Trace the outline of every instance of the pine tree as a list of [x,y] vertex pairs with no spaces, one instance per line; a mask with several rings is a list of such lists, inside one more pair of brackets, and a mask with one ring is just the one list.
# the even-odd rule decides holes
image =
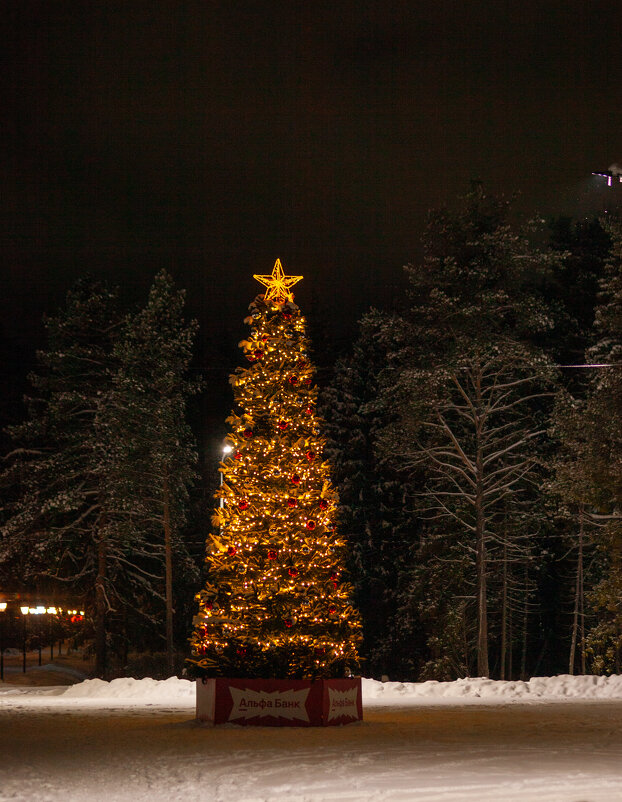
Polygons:
[[324,440],[320,433],[321,421],[316,412],[317,389],[313,381],[313,367],[309,360],[305,321],[289,289],[301,277],[285,277],[278,259],[271,276],[256,276],[268,289],[250,305],[250,337],[240,343],[251,367],[238,369],[231,379],[238,411],[229,418],[231,454],[221,465],[224,481],[218,494],[222,502],[213,518],[217,529],[209,536],[207,552],[208,582],[198,596],[200,610],[192,640],[192,669],[197,673],[236,676],[312,678],[343,675],[356,667],[360,622],[351,602],[352,588],[344,574],[344,540],[335,532],[337,497],[324,456]]
[[8,466],[2,476],[3,485],[11,489],[13,498],[2,533],[0,560],[19,571],[21,580],[53,583],[56,588],[65,586],[84,603],[95,626],[96,670],[101,677],[105,670],[107,616],[122,585],[123,567],[121,553],[125,547],[111,540],[109,505],[102,484],[102,467],[95,434],[95,422],[107,399],[114,367],[112,352],[120,324],[116,293],[89,279],[81,280],[68,294],[66,305],[57,315],[45,320],[49,348],[38,353],[39,371],[29,377],[35,393],[28,400],[29,417],[24,423],[9,428],[16,447],[7,457]]
[[[455,603],[449,601],[447,584],[436,586],[419,575],[418,584],[429,589],[419,599],[420,615],[431,623],[430,642],[436,648],[446,642],[445,633],[433,630],[438,616],[428,611],[443,609],[456,632],[466,597],[474,597],[477,626],[477,674],[489,675],[489,633],[490,579],[504,562],[500,546],[505,542],[515,558],[529,553],[521,533],[534,528],[525,525],[527,500],[534,504],[533,482],[538,474],[538,449],[545,448],[546,406],[543,395],[551,393],[550,378],[554,375],[537,340],[552,327],[552,318],[536,289],[561,256],[533,248],[525,232],[516,233],[509,223],[510,203],[488,195],[476,184],[457,211],[442,210],[431,213],[424,237],[424,264],[405,268],[410,280],[410,310],[398,321],[388,321],[384,337],[389,341],[398,327],[402,334],[380,378],[383,395],[398,417],[377,440],[380,452],[388,461],[399,443],[402,474],[412,480],[417,472],[420,489],[411,497],[415,513],[426,521],[425,537],[421,540],[422,556],[449,564]],[[441,580],[443,573],[428,562],[423,570]],[[432,660],[445,666],[440,653]],[[413,610],[409,600],[404,612]]]
[[[410,404],[402,406],[403,416],[401,422],[387,430],[380,445],[387,451],[396,442],[402,443],[402,463],[406,470],[424,469],[427,479],[414,500],[419,513],[429,524],[430,533],[437,528],[457,561],[473,558],[472,588],[476,598],[478,676],[488,676],[490,577],[494,560],[499,560],[498,546],[503,544],[515,561],[526,554],[516,521],[525,515],[523,508],[541,474],[536,445],[546,432],[534,410],[534,401],[545,395],[550,379],[547,361],[515,343],[498,338],[494,344],[471,343],[460,352],[454,364],[445,362],[442,369],[412,371],[402,376],[401,392],[410,396]],[[512,538],[506,521],[508,513],[512,522]]]
[[[598,284],[604,273],[604,268],[611,246],[611,239],[602,223],[597,218],[575,221],[567,217],[560,217],[550,222],[550,247],[562,257],[545,279],[542,290],[555,320],[554,330],[547,334],[544,345],[553,358],[564,364],[582,363],[586,349],[594,343],[594,318],[597,302]],[[572,378],[573,383],[582,382],[587,378],[584,370],[577,375],[565,374],[564,379]]]
[[595,369],[586,399],[567,399],[558,409],[554,427],[562,442],[562,457],[558,466],[558,482],[562,488],[569,488],[592,528],[592,537],[597,547],[599,576],[585,593],[593,609],[596,620],[587,635],[585,647],[594,673],[622,671],[622,483],[622,229],[619,222],[609,222],[605,227],[611,239],[612,246],[605,273],[600,283],[600,295],[595,317],[596,343],[586,354],[589,361],[604,366]]
[[91,280],[84,280],[68,293],[66,307],[47,321],[48,349],[39,353],[40,370],[30,378],[36,393],[29,401],[29,419],[10,430],[17,446],[7,457],[8,466],[0,477],[10,499],[0,541],[3,574],[44,587],[52,593],[62,587],[74,602],[84,606],[93,629],[97,676],[106,675],[111,648],[123,658],[131,640],[134,648],[152,644],[167,605],[167,646],[172,663],[172,559],[191,581],[196,573],[181,539],[187,493],[196,457],[185,418],[185,402],[197,386],[183,377],[190,360],[195,324],[183,324],[183,293],[174,290],[170,278],[163,273],[156,277],[146,309],[122,319],[116,293]]
[[[137,586],[142,588],[143,603],[127,612],[132,616],[139,614],[158,626],[162,618],[157,600],[162,601],[166,611],[166,647],[169,673],[174,671],[173,604],[173,562],[192,581],[195,572],[181,535],[185,521],[189,487],[194,479],[197,456],[192,434],[186,421],[186,402],[200,389],[200,383],[186,378],[192,356],[192,347],[197,328],[196,322],[185,323],[183,315],[185,292],[175,289],[171,276],[162,270],[154,279],[146,306],[136,314],[128,315],[114,349],[117,366],[109,399],[97,422],[101,447],[102,463],[106,465],[106,483],[117,523],[138,557],[128,567]],[[159,578],[164,572],[164,588]]]
[[395,345],[395,341],[386,342],[381,332],[390,331],[397,336],[389,315],[373,310],[360,321],[359,335],[350,354],[337,362],[331,381],[320,395],[320,410],[325,423],[327,449],[339,495],[339,513],[340,531],[347,540],[351,574],[357,606],[361,613],[363,628],[362,654],[368,676],[414,677],[420,658],[415,619],[395,621],[402,584],[409,581],[413,569],[412,560],[420,529],[406,505],[406,498],[412,489],[399,474],[400,445],[396,443],[392,459],[380,460],[376,448],[378,435],[392,418],[392,408],[381,404],[379,378]]

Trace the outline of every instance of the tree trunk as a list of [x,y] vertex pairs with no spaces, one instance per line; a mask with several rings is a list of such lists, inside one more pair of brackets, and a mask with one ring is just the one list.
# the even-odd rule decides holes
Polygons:
[[584,524],[583,505],[581,508],[581,515],[579,537],[579,564],[580,568],[579,581],[579,604],[580,632],[581,636],[580,640],[581,656],[581,671],[584,676],[586,672],[585,637],[585,621],[584,598]]
[[[614,613],[615,641],[618,645],[614,653],[614,659],[615,673],[618,674],[622,673],[622,638],[620,637],[622,633],[622,605],[621,594],[618,593],[615,602]],[[622,539],[619,533],[612,533],[611,552],[611,563],[610,576],[619,588],[622,566]]]
[[505,672],[507,648],[507,541],[504,541],[503,552],[503,579],[502,602],[501,642],[500,669],[500,679],[505,681]]
[[478,446],[477,461],[476,496],[475,500],[476,506],[476,564],[477,586],[478,624],[477,653],[477,671],[479,677],[489,677],[488,647],[487,604],[487,557],[486,550],[484,505],[482,481],[483,471],[481,449]]
[[513,629],[512,612],[509,608],[507,614],[508,620],[508,641],[509,645],[508,652],[508,669],[507,676],[510,681],[513,677]]
[[526,673],[527,649],[528,635],[528,607],[529,603],[528,580],[528,570],[527,563],[525,563],[524,583],[525,603],[524,601],[523,620],[522,647],[521,659],[520,676],[521,680],[526,681],[527,678]]
[[482,440],[484,424],[481,413],[483,405],[481,382],[481,371],[478,372],[474,382],[476,394],[475,432],[476,438],[475,483],[476,546],[476,560],[478,623],[477,650],[477,665],[478,677],[489,677],[488,642],[487,605],[487,560],[485,531],[486,527],[484,500],[484,470]]
[[95,582],[95,654],[96,658],[95,673],[98,678],[105,679],[107,667],[106,642],[106,623],[107,603],[105,587],[107,568],[107,555],[106,540],[101,534],[97,546],[97,574]]
[[166,608],[166,641],[167,663],[169,674],[172,676],[175,670],[175,664],[173,630],[173,615],[172,564],[172,538],[170,514],[170,491],[169,487],[168,476],[165,475],[163,489],[163,522],[165,546],[165,586]]
[[[579,512],[580,519],[579,540],[579,548],[577,558],[574,605],[573,614],[573,621],[571,643],[569,659],[569,674],[574,675],[574,673],[577,639],[578,638],[580,609],[581,605],[580,601],[582,594],[582,573],[583,551],[582,547],[583,523],[583,505],[580,505]],[[584,662],[584,657],[582,661],[582,667]]]
[[462,638],[463,656],[464,676],[470,676],[470,669],[469,658],[470,650],[469,645],[467,613],[467,604],[465,603],[462,610]]

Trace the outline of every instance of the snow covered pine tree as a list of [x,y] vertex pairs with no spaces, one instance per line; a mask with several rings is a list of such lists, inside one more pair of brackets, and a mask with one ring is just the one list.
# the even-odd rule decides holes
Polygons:
[[[268,288],[250,304],[251,337],[240,344],[251,366],[237,369],[231,380],[240,413],[227,418],[232,428],[228,440],[233,449],[221,467],[224,481],[216,495],[222,499],[213,519],[218,531],[209,537],[207,550],[208,582],[198,596],[200,610],[193,623],[191,671],[198,677],[261,677],[265,685],[249,690],[253,680],[237,682],[250,695],[264,693],[262,707],[250,717],[241,713],[244,706],[233,689],[233,714],[240,723],[282,724],[271,705],[274,693],[302,693],[305,685],[310,696],[297,724],[345,723],[360,717],[360,681],[340,680],[347,685],[317,690],[339,708],[337,694],[351,694],[340,698],[344,717],[324,712],[323,720],[313,720],[312,699],[323,679],[350,677],[358,662],[357,645],[360,640],[360,619],[351,602],[352,587],[344,578],[344,542],[335,531],[336,494],[331,482],[329,465],[322,460],[324,441],[319,433],[320,421],[315,411],[316,395],[305,332],[305,322],[289,288],[303,277],[285,275],[278,259],[270,276],[254,276]],[[264,680],[291,677],[282,688]]]

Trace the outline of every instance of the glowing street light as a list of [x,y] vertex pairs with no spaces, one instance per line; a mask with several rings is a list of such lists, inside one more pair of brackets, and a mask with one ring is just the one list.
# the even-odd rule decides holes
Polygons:
[[29,606],[19,606],[23,617],[23,641],[22,645],[23,661],[23,673],[26,674],[26,641],[27,629],[26,625],[27,617],[30,612]]
[[[223,457],[223,461],[227,455],[233,451],[233,446],[229,444],[225,444],[222,449]],[[222,471],[220,474],[220,486],[222,486],[224,480]],[[219,506],[222,508],[224,507],[224,499],[225,498],[221,497]]]

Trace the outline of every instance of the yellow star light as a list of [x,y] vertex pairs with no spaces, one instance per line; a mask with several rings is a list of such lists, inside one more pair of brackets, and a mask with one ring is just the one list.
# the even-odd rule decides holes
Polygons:
[[285,276],[280,260],[277,258],[271,275],[254,275],[252,277],[268,288],[264,294],[264,299],[266,302],[273,301],[278,304],[284,303],[288,300],[292,301],[294,296],[289,290],[291,287],[303,278],[303,276]]

